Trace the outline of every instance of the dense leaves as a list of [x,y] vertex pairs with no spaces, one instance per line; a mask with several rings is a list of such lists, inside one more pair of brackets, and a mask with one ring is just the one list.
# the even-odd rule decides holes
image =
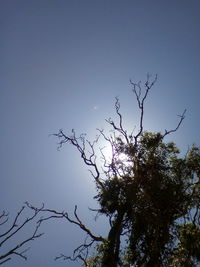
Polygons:
[[105,185],[104,189],[100,191],[97,197],[101,207],[99,212],[112,216],[112,227],[121,218],[118,235],[122,235],[123,231],[126,232],[126,254],[124,259],[117,259],[118,262],[126,262],[141,266],[146,263],[149,266],[170,266],[179,254],[181,250],[185,257],[192,263],[199,259],[200,252],[199,237],[199,214],[198,205],[200,199],[199,184],[200,150],[196,147],[192,147],[185,157],[180,157],[180,153],[175,144],[171,142],[165,143],[161,134],[144,132],[141,136],[137,143],[137,147],[133,147],[133,143],[123,144],[120,139],[120,153],[126,153],[130,160],[126,172],[119,177],[115,176],[105,181]]

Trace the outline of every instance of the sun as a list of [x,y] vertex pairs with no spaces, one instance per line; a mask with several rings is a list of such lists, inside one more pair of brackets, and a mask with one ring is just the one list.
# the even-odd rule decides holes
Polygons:
[[130,160],[128,156],[124,153],[120,153],[117,157],[119,158],[117,159],[126,165],[126,166],[130,165]]
[[129,167],[131,164],[130,159],[126,154],[122,152],[123,153],[118,153],[115,151],[114,151],[112,146],[111,145],[107,145],[101,149],[102,160],[105,162],[110,163],[113,161],[117,164],[122,164],[126,167]]

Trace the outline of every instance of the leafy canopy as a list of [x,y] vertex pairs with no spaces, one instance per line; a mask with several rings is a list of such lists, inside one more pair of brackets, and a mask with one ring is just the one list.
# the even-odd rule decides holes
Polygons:
[[[53,218],[59,218],[63,217],[71,223],[78,225],[82,231],[86,233],[88,238],[75,250],[72,257],[62,255],[56,258],[75,260],[81,260],[84,266],[92,267],[143,266],[196,266],[200,261],[200,147],[193,146],[189,149],[185,156],[181,156],[180,151],[173,142],[165,142],[165,136],[177,131],[185,117],[185,111],[179,117],[179,121],[175,129],[155,133],[144,131],[143,127],[144,105],[149,92],[156,82],[157,76],[153,81],[148,74],[145,84],[131,82],[140,113],[138,131],[129,133],[124,129],[119,100],[116,97],[115,108],[118,119],[117,124],[110,117],[107,121],[112,131],[108,136],[100,128],[98,138],[93,142],[88,141],[84,135],[77,137],[73,129],[72,135],[67,135],[61,130],[55,135],[59,138],[60,146],[69,143],[77,149],[85,164],[90,167],[91,174],[97,186],[97,193],[95,198],[99,205],[99,209],[96,212],[107,217],[110,224],[107,236],[103,237],[95,234],[82,222],[77,213],[77,207],[75,207],[73,220],[66,212],[59,212],[52,210],[45,210],[54,213]],[[99,138],[103,138],[112,149],[112,158],[108,161],[101,148],[100,150],[103,161],[103,167],[97,163],[97,146]],[[94,255],[89,257],[90,252],[95,246]],[[121,157],[122,153],[126,157]]]

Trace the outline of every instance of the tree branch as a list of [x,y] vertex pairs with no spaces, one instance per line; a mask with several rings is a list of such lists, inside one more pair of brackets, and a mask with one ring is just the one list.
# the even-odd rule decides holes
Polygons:
[[136,97],[139,109],[140,109],[140,118],[139,131],[136,136],[134,136],[135,141],[135,145],[137,145],[137,141],[138,137],[142,134],[143,130],[143,126],[144,108],[144,103],[146,99],[150,89],[152,88],[157,80],[157,75],[155,75],[155,77],[152,82],[150,79],[150,75],[148,74],[147,74],[147,79],[144,85],[145,90],[143,95],[142,97],[142,92],[141,81],[140,81],[137,83],[132,82],[131,78],[130,81],[131,85],[132,83],[133,88],[132,90]]
[[[35,219],[36,217],[41,211],[43,207],[39,209],[35,207],[30,209],[34,210],[34,212],[32,216],[28,217],[22,221],[22,223],[19,222],[22,216],[22,214],[25,210],[25,208],[30,208],[30,205],[27,201],[25,204],[19,211],[15,217],[11,226],[4,232],[0,235],[0,247],[1,247],[15,236],[29,223]],[[28,249],[22,250],[24,251],[19,251],[19,249],[25,245],[27,243],[36,239],[43,235],[43,233],[38,233],[39,228],[41,223],[37,221],[36,226],[34,232],[29,237],[24,239],[23,241],[19,242],[9,250],[0,256],[0,265],[10,260],[12,255],[16,255],[24,259],[25,260],[27,260],[27,256],[24,254],[26,253]],[[5,210],[0,216],[0,220],[5,219],[0,225],[3,225],[7,223],[9,218],[8,219],[8,214],[5,213]]]
[[128,137],[127,132],[123,127],[123,123],[122,116],[120,112],[120,103],[118,98],[116,96],[115,109],[117,114],[119,118],[119,126],[117,126],[113,120],[111,118],[107,119],[106,118],[106,122],[110,124],[113,128],[115,130],[121,134],[122,134],[125,139],[128,145],[129,143],[130,142]]
[[181,114],[183,115],[179,115],[177,116],[181,118],[180,119],[177,125],[174,129],[170,130],[165,130],[165,132],[162,136],[163,139],[166,135],[167,135],[177,131],[185,118],[186,110],[186,108],[183,113]]
[[[48,214],[51,214],[44,217],[43,217],[37,222],[39,223],[43,223],[41,222],[47,221],[53,218],[58,219],[64,218],[65,219],[69,222],[76,225],[87,234],[84,243],[79,246],[75,249],[74,248],[73,257],[67,256],[66,256],[62,254],[59,256],[55,257],[55,260],[59,259],[63,258],[62,259],[66,260],[68,259],[74,261],[78,259],[80,259],[85,263],[88,256],[89,249],[90,249],[92,245],[96,242],[104,242],[105,240],[102,236],[98,236],[93,234],[90,229],[85,226],[85,225],[79,217],[77,213],[77,206],[75,206],[74,211],[74,215],[75,219],[69,217],[68,213],[63,211],[61,212],[51,209],[47,209],[43,208],[42,211]],[[86,241],[89,236],[91,240],[88,242]],[[35,209],[34,207],[30,206],[31,208]]]
[[[72,136],[68,136],[61,130],[56,134],[52,134],[57,137],[58,137],[60,141],[59,144],[58,149],[59,149],[64,145],[62,144],[68,143],[72,144],[79,152],[81,156],[81,157],[86,165],[91,167],[94,169],[94,173],[90,170],[97,184],[97,186],[103,189],[104,185],[103,184],[100,180],[100,175],[96,162],[96,158],[94,146],[98,142],[99,136],[97,136],[95,140],[92,143],[86,139],[85,138],[85,134],[81,134],[78,138],[75,134],[74,128],[73,130],[72,128]],[[89,152],[86,152],[86,146],[89,147]]]

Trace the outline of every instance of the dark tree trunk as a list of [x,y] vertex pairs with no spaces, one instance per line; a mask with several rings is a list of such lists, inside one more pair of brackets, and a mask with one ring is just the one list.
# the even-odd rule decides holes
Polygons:
[[115,220],[112,226],[108,236],[108,246],[104,253],[102,264],[102,267],[117,267],[117,265],[119,262],[120,241],[120,237],[122,232],[122,224],[124,215],[124,211],[123,210],[119,210]]

